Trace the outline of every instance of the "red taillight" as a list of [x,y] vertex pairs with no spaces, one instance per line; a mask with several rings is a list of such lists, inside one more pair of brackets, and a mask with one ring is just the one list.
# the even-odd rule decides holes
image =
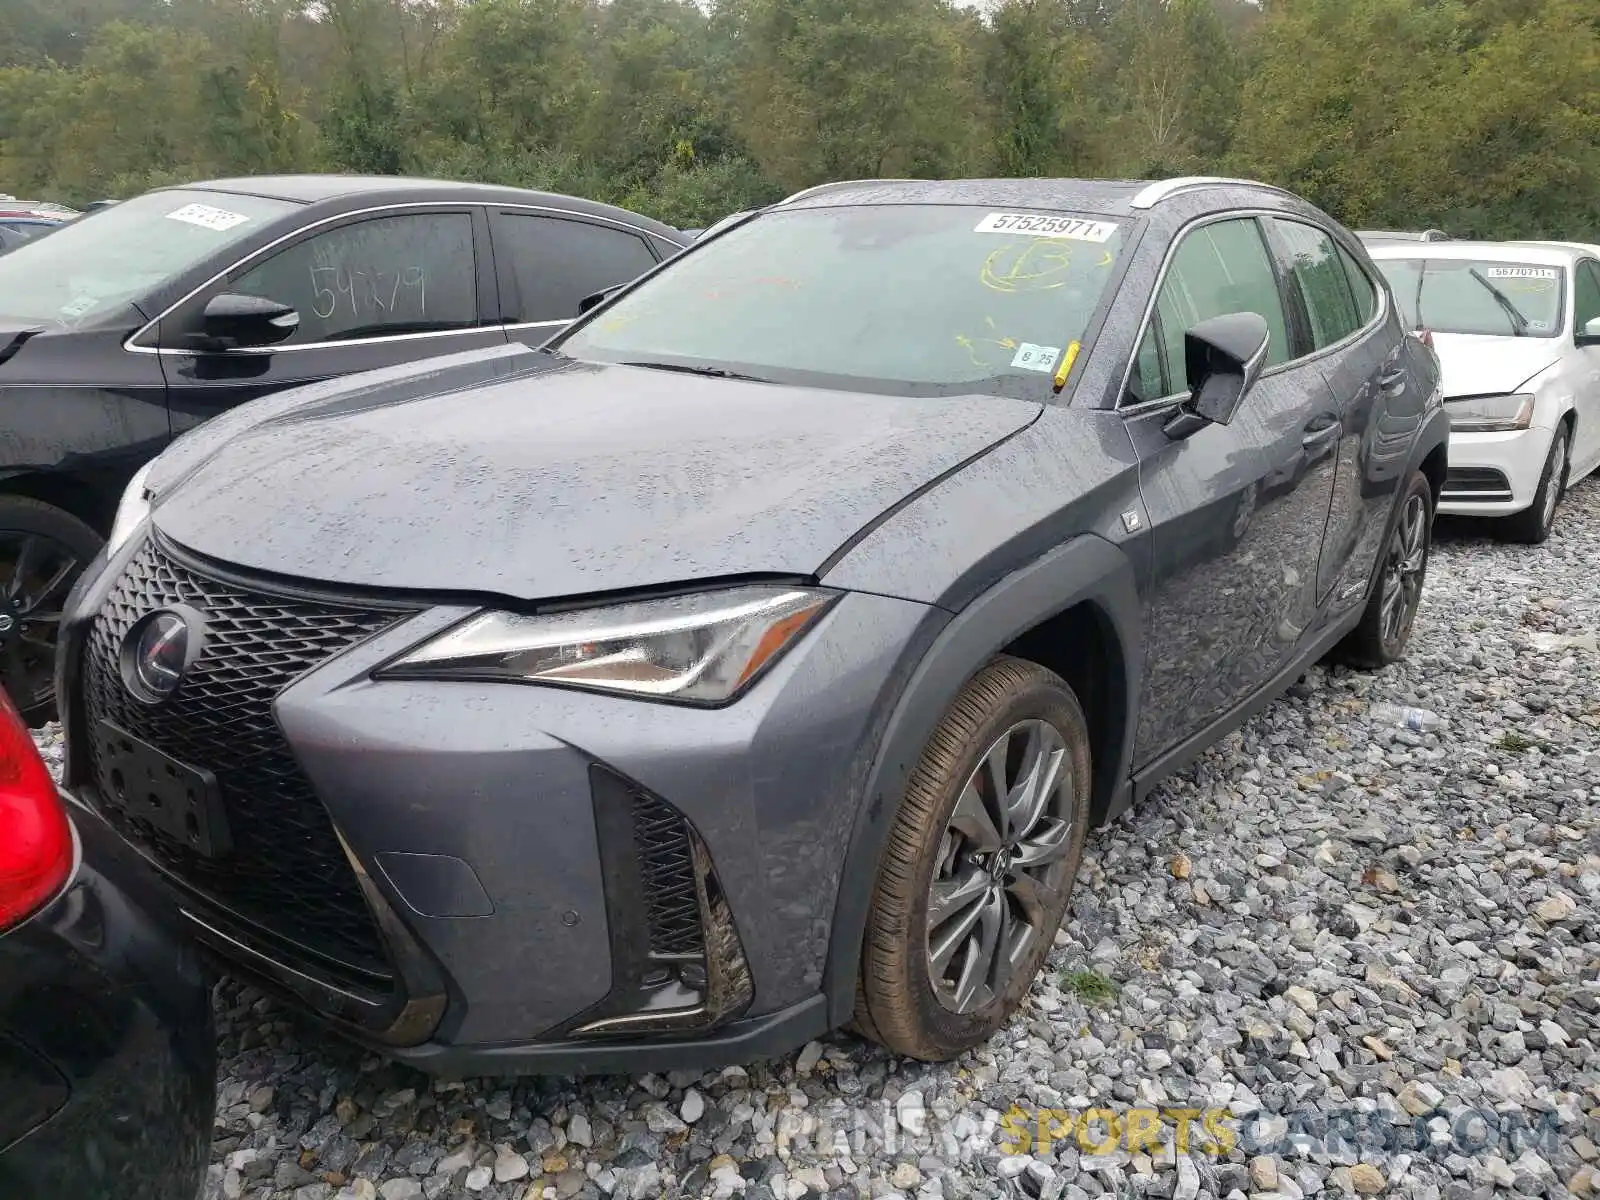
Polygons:
[[10,702],[0,695],[0,931],[11,927],[32,914],[62,886],[71,871],[74,851],[71,829],[53,781],[27,729]]
[[1412,333],[1421,343],[1431,349],[1434,345],[1434,340],[1430,330],[1419,327]]

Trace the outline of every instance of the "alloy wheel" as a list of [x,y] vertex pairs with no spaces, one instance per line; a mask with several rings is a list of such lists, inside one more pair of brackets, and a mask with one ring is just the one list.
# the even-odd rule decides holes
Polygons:
[[25,715],[50,703],[53,697],[55,648],[66,595],[77,575],[80,559],[67,547],[43,534],[0,530],[0,628],[0,682],[13,703]]
[[1556,509],[1562,494],[1566,471],[1566,436],[1563,428],[1557,435],[1551,452],[1548,482],[1544,490],[1541,513],[1541,525],[1546,531],[1552,526]]
[[1415,615],[1422,594],[1428,547],[1428,505],[1423,495],[1413,494],[1406,501],[1391,537],[1385,560],[1381,608],[1381,634],[1386,645],[1393,645],[1403,640]]
[[1064,876],[1078,814],[1072,762],[1063,733],[1046,721],[1031,718],[1012,725],[990,745],[966,781],[943,834],[928,897],[927,954],[930,979],[941,1006],[960,1014],[978,1011],[1000,994],[1042,938],[1053,938],[1055,929],[1045,927],[1072,881]]

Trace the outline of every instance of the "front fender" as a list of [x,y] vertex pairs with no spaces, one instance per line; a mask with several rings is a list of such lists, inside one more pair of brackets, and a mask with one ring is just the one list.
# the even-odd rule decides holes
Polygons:
[[861,943],[882,854],[910,778],[928,740],[957,693],[998,652],[1041,622],[1081,604],[1091,605],[1117,643],[1123,678],[1107,693],[1118,700],[1110,770],[1095,771],[1094,812],[1116,813],[1126,804],[1142,651],[1142,615],[1133,566],[1121,549],[1097,535],[1081,535],[1009,575],[972,600],[940,632],[909,677],[889,717],[867,780],[847,851],[835,906],[824,983],[832,1025],[844,1024],[852,1016]]

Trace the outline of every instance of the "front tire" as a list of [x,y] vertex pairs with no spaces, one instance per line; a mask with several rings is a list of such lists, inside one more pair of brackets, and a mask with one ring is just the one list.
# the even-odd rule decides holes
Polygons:
[[64,510],[28,497],[0,496],[0,681],[14,706],[31,726],[43,724],[55,716],[54,657],[64,602],[83,570],[98,553],[104,542],[94,530]]
[[864,936],[855,1028],[896,1053],[928,1061],[947,1061],[987,1041],[1016,1012],[1054,942],[1081,860],[1090,809],[1091,763],[1087,724],[1076,696],[1064,681],[1040,665],[999,656],[966,684],[930,738],[911,777],[880,868]]
[[1497,522],[1496,533],[1506,541],[1534,545],[1545,543],[1552,530],[1557,508],[1567,480],[1570,437],[1567,424],[1563,421],[1557,428],[1541,476],[1538,488],[1529,507]]
[[1414,471],[1406,482],[1361,621],[1337,648],[1335,657],[1350,666],[1370,670],[1382,669],[1403,657],[1423,592],[1431,543],[1433,516],[1433,497],[1431,483],[1421,471]]

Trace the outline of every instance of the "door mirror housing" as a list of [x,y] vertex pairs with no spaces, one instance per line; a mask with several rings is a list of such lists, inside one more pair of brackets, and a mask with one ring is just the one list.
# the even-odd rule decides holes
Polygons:
[[1594,317],[1587,322],[1578,330],[1576,341],[1579,346],[1600,346],[1600,317]]
[[1263,316],[1253,312],[1237,312],[1206,319],[1185,332],[1186,373],[1191,395],[1163,428],[1169,437],[1184,438],[1209,424],[1229,424],[1264,367],[1269,345],[1269,329]]
[[241,294],[223,293],[212,298],[206,305],[203,315],[203,341],[206,349],[223,350],[274,345],[293,335],[300,323],[300,315],[293,307],[267,298]]
[[582,316],[608,299],[627,285],[626,283],[620,283],[608,287],[587,296],[580,300],[578,308],[578,315]]

